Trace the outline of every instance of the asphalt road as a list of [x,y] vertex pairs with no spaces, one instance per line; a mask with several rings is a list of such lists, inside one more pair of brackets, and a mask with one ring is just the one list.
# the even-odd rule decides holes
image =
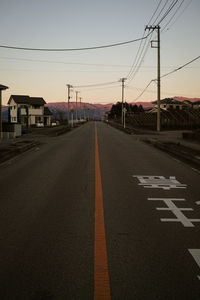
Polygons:
[[[200,300],[200,175],[191,168],[158,150],[137,140],[135,136],[125,134],[101,122],[96,122],[97,140],[95,144],[95,125],[92,121],[62,136],[50,139],[44,144],[0,166],[0,299],[40,300],[59,299],[104,299],[169,300],[174,299]],[[103,263],[108,273],[107,290],[110,295],[98,296],[97,279]],[[98,233],[103,241],[104,246],[102,251],[106,251],[107,255],[101,256],[101,248],[96,258],[95,248],[99,241]],[[104,208],[104,216],[97,212],[98,206],[96,201],[101,201]],[[95,167],[99,158],[100,168]],[[105,228],[105,240],[101,231]],[[105,281],[103,277],[100,285]]]

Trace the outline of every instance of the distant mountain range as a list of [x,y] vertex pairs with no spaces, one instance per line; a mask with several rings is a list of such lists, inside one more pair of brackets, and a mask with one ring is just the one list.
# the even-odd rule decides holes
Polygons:
[[[91,118],[89,119],[102,119],[105,113],[109,111],[114,103],[102,104],[81,103],[81,110],[80,107],[80,102],[78,102],[77,105],[77,110],[78,118],[81,116],[82,119],[84,116]],[[58,117],[67,118],[68,105],[67,102],[55,102],[51,103],[48,103],[44,106],[47,106],[53,114],[54,117]],[[145,108],[150,108],[154,106],[155,105],[150,102],[129,102],[129,104],[135,105],[141,105]],[[188,100],[192,102],[199,101],[200,99],[200,98],[192,98],[175,96],[174,99],[181,101]],[[7,120],[8,113],[7,112],[7,106],[2,106],[2,110],[3,120]],[[70,110],[73,109],[74,111],[74,115],[76,118],[76,102],[70,102]]]

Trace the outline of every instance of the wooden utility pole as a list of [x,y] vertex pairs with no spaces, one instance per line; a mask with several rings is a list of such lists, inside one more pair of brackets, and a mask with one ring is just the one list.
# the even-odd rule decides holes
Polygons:
[[[161,129],[161,123],[160,106],[161,84],[160,67],[160,26],[158,25],[156,26],[146,26],[145,31],[146,29],[153,30],[157,30],[157,40],[155,41],[151,41],[151,46],[152,48],[156,48],[158,49],[157,52],[157,131],[160,131]],[[153,42],[155,42],[158,44],[155,46],[153,46]]]
[[74,92],[76,93],[76,124],[78,121],[78,116],[77,107],[78,95],[79,91]]
[[[8,87],[0,84],[0,141],[1,139],[3,134],[2,123],[2,90],[4,90],[8,89]],[[10,120],[9,121],[10,123]]]
[[124,114],[124,83],[127,78],[122,78],[121,77],[120,82],[122,82],[122,107],[121,120],[122,126],[124,123],[124,116],[123,118]]
[[73,85],[67,84],[68,90],[68,123],[69,125],[70,116],[69,107],[70,97],[70,93],[72,86]]
[[81,98],[82,100],[81,96],[79,99],[80,101],[80,121],[81,119]]

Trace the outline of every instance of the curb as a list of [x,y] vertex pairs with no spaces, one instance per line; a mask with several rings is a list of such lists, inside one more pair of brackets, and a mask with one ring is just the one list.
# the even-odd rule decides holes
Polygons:
[[19,142],[9,145],[9,147],[1,149],[0,152],[0,163],[2,163],[16,156],[17,156],[22,153],[25,152],[38,145],[38,143],[34,141],[22,141],[24,142]]
[[166,142],[156,141],[146,140],[142,140],[145,142],[169,154],[186,163],[188,163],[192,165],[199,170],[200,170],[200,152],[191,148],[185,146],[180,143],[177,144],[172,142],[168,143]]

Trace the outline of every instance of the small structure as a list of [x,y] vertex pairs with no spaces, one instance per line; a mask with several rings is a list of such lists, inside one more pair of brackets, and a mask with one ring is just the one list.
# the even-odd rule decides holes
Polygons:
[[1,125],[3,125],[3,139],[13,139],[22,135],[22,128],[21,124],[15,123],[11,123],[5,122]]
[[27,95],[11,95],[9,101],[8,100],[9,110],[9,118],[8,118],[11,123],[20,123],[23,125],[21,126],[26,126],[37,125],[38,123],[46,125],[50,125],[51,121],[51,116],[50,118],[51,113],[48,109],[48,108],[43,107],[46,103],[44,99],[40,97],[30,97]]

